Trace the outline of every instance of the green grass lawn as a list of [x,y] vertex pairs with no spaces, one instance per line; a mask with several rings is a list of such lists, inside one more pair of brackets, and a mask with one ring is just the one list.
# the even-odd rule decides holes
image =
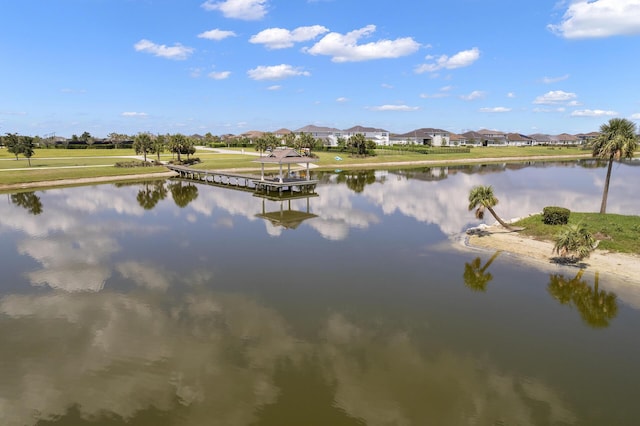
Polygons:
[[[37,148],[31,160],[31,168],[23,155],[16,161],[14,156],[2,148],[0,152],[0,184],[10,184],[74,178],[96,177],[124,175],[165,170],[161,168],[135,168],[117,169],[109,166],[119,162],[132,161],[126,158],[136,155],[132,149],[55,149]],[[365,157],[353,157],[348,153],[313,151],[319,158],[315,164],[321,168],[338,168],[373,167],[385,163],[407,163],[419,161],[437,161],[444,165],[453,160],[539,156],[571,155],[576,157],[589,153],[578,148],[542,147],[472,147],[470,153],[425,154],[408,151],[394,151],[381,148],[376,151],[378,155]],[[207,150],[198,150],[194,156],[200,158],[202,162],[193,168],[222,170],[235,168],[260,169],[260,164],[255,162],[256,156],[246,154],[255,153],[254,148],[232,148],[238,154],[219,153]],[[167,161],[173,159],[171,153],[163,153],[160,160]],[[77,169],[46,169],[52,167],[72,167],[86,167]],[[156,159],[151,154],[147,159]],[[341,161],[335,160],[336,155],[340,157]],[[10,170],[23,168],[28,170]]]
[[251,168],[260,169],[261,165],[253,161],[259,158],[255,156],[243,155],[242,153],[234,154],[204,153],[197,152],[194,156],[200,158],[201,163],[194,165],[193,168],[208,170],[218,170],[236,168]]
[[0,184],[14,184],[51,181],[66,179],[71,179],[131,175],[167,172],[166,168],[161,166],[155,167],[144,167],[126,168],[106,167],[63,169],[35,169],[27,171],[18,171],[0,172]]
[[[568,223],[584,223],[591,234],[600,241],[597,249],[626,253],[640,254],[640,216],[632,216],[613,214],[583,213],[571,212]],[[537,239],[553,241],[556,234],[562,229],[562,225],[547,225],[543,223],[541,214],[536,214],[517,222],[513,225],[525,227],[521,234],[531,236]]]
[[[131,149],[58,149],[36,148],[32,161],[39,158],[83,157],[93,157],[104,156],[108,157],[127,156],[132,156],[136,153]],[[15,160],[15,156],[7,151],[5,148],[0,148],[0,159],[8,158]],[[18,159],[25,160],[21,154]]]

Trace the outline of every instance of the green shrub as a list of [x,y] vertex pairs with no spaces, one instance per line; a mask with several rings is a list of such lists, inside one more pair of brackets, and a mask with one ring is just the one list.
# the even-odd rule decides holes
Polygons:
[[148,163],[143,162],[145,161],[137,161],[133,160],[135,161],[117,162],[114,165],[114,167],[119,168],[126,168],[145,167],[149,167],[153,165],[154,164]]
[[570,210],[562,207],[549,206],[543,209],[543,223],[550,225],[564,225],[568,223],[569,218],[570,214]]

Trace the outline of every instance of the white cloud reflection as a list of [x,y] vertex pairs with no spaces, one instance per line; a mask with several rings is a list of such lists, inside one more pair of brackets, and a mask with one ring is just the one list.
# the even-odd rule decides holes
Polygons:
[[273,311],[241,296],[194,293],[168,307],[142,294],[131,295],[104,293],[55,293],[48,295],[11,295],[0,299],[0,310],[6,321],[32,325],[31,333],[22,337],[22,344],[0,350],[4,365],[11,365],[11,371],[5,371],[0,386],[0,422],[5,426],[36,425],[39,421],[63,416],[71,407],[76,407],[83,419],[96,419],[106,414],[128,420],[150,407],[163,411],[189,407],[179,424],[200,425],[210,422],[210,413],[215,412],[217,422],[230,425],[247,425],[255,422],[257,408],[276,401],[279,393],[273,377],[277,364],[285,360],[296,360],[304,351],[304,346],[289,334],[287,324]]
[[277,402],[284,392],[299,391],[289,383],[277,384],[276,373],[284,364],[291,372],[303,367],[322,372],[322,384],[331,394],[336,406],[352,417],[373,425],[392,424],[455,424],[462,418],[469,423],[488,424],[500,419],[503,423],[539,424],[541,415],[545,424],[572,424],[577,420],[560,395],[540,380],[498,370],[489,360],[451,352],[439,346],[432,351],[415,341],[410,332],[396,327],[381,319],[352,321],[345,314],[333,312],[319,318],[317,336],[303,342],[292,335],[290,326],[277,312],[243,296],[198,290],[182,295],[171,294],[168,305],[153,292],[117,293],[54,293],[47,295],[13,295],[0,298],[0,312],[6,325],[30,326],[30,332],[20,337],[20,344],[9,338],[0,350],[4,365],[10,366],[0,383],[0,419],[5,426],[36,425],[39,421],[63,416],[74,406],[82,419],[98,419],[107,414],[130,422],[140,413],[151,408],[172,414],[179,409],[181,425],[206,425],[214,412],[218,423],[232,425],[255,424],[260,408]]

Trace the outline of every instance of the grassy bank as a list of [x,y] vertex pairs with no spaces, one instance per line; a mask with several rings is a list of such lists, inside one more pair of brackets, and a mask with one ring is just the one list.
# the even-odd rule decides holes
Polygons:
[[[571,212],[569,223],[584,223],[591,234],[600,241],[597,249],[624,253],[640,254],[640,216],[631,216],[614,214],[582,213]],[[562,225],[547,225],[542,222],[542,214],[536,214],[519,221],[514,224],[526,228],[519,233],[538,239],[553,241],[555,236],[561,229]]]
[[[114,168],[116,162],[131,161],[135,153],[130,149],[105,150],[91,149],[36,149],[29,166],[28,161],[21,156],[17,159],[3,148],[0,151],[0,186],[14,184],[53,181],[57,180],[139,174],[162,171],[162,167]],[[590,154],[582,149],[576,148],[533,146],[535,147],[480,147],[472,148],[469,153],[451,153],[425,154],[408,151],[398,151],[381,148],[376,151],[377,155],[366,157],[352,157],[347,153],[324,152],[320,151],[314,152],[318,157],[317,165],[322,169],[347,168],[404,167],[418,166],[422,164],[436,162],[440,165],[456,162],[476,162],[484,159],[488,161],[508,161],[515,158],[540,157],[552,159],[558,156],[578,158]],[[220,153],[207,150],[198,150],[195,155],[203,161],[195,167],[203,169],[249,169],[260,170],[260,165],[255,160],[255,151],[250,148],[237,148],[235,153]],[[161,160],[166,161],[173,159],[171,154],[161,154]],[[157,157],[149,155],[149,159]]]

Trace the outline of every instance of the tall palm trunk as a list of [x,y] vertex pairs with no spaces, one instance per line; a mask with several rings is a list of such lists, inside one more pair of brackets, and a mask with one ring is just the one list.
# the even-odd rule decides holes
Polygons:
[[606,177],[605,181],[603,194],[600,211],[600,214],[605,214],[606,212],[606,208],[610,179],[612,170],[613,160],[614,159],[613,154],[609,159]]
[[505,228],[509,230],[512,230],[512,227],[503,221],[495,212],[490,206],[486,206],[489,211],[496,220]]

